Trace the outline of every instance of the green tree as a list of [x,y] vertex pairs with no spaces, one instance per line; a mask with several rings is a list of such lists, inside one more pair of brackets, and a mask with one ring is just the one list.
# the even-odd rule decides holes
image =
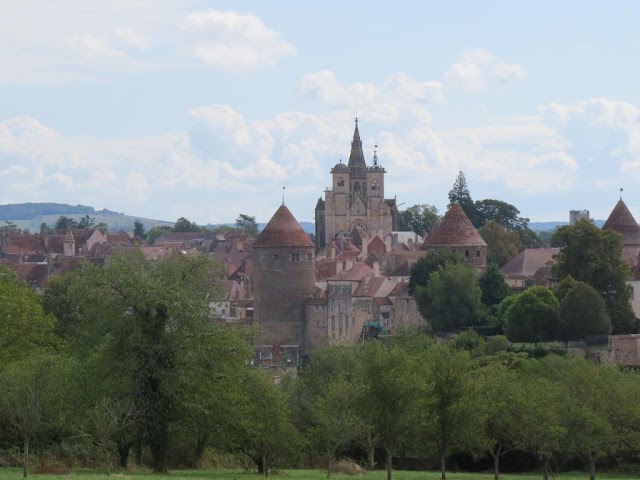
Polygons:
[[236,226],[242,229],[244,233],[254,237],[258,235],[258,228],[255,217],[240,213],[236,220]]
[[490,263],[485,271],[479,280],[479,284],[482,291],[482,304],[489,306],[493,306],[499,304],[503,299],[509,295],[510,291],[503,277],[500,273],[496,264]]
[[190,221],[184,217],[180,217],[176,222],[173,228],[173,232],[199,232],[204,229],[198,225],[194,222]]
[[454,203],[458,203],[473,224],[475,216],[475,206],[470,194],[465,175],[462,171],[459,171],[452,188],[448,193],[449,203],[447,208],[450,209]]
[[85,229],[87,228],[91,228],[95,226],[95,218],[88,216],[90,215],[86,215],[81,218],[77,225],[77,228]]
[[518,232],[510,230],[495,221],[491,220],[483,225],[479,232],[483,239],[487,244],[487,263],[496,263],[498,267],[501,267],[510,261],[521,249],[522,244]]
[[607,313],[604,301],[598,292],[591,286],[583,282],[576,282],[574,286],[568,291],[559,305],[558,314],[561,337],[564,341],[581,340],[590,335],[609,335],[611,328],[611,323]]
[[398,220],[398,229],[401,231],[412,231],[424,237],[425,232],[429,232],[440,218],[436,207],[428,204],[416,204],[399,213]]
[[558,319],[557,314],[558,300],[549,288],[541,286],[535,286],[528,289],[517,297],[507,312],[507,322],[505,326],[505,332],[508,339],[513,342],[531,342],[536,344],[539,342],[553,339],[557,335]]
[[54,228],[61,230],[73,229],[78,228],[78,222],[72,218],[63,215],[58,218],[55,223]]
[[438,346],[427,351],[424,361],[427,369],[424,380],[425,390],[420,403],[421,413],[419,422],[420,438],[432,443],[440,461],[441,479],[446,480],[446,458],[453,453],[468,450],[481,440],[482,428],[482,419],[479,409],[475,408],[479,392],[473,377],[475,366],[468,352],[451,349],[446,346]]
[[527,228],[529,219],[520,217],[520,211],[514,206],[501,200],[489,199],[485,199],[480,201],[476,201],[474,205],[476,213],[474,227],[481,228],[489,222],[495,222],[509,230],[516,230],[522,228]]
[[144,224],[141,220],[136,220],[134,223],[134,227],[133,234],[134,232],[134,237],[142,238],[143,239],[147,238],[147,234],[145,231]]
[[367,425],[371,425],[372,431],[385,455],[385,464],[388,480],[392,480],[392,458],[404,442],[410,438],[415,428],[416,418],[418,414],[419,400],[422,395],[416,362],[405,350],[390,345],[386,346],[376,341],[371,341],[363,345],[360,367],[360,376],[365,387],[363,407]]
[[[209,302],[221,295],[221,286],[217,279],[215,267],[206,257],[193,257],[173,254],[158,262],[147,261],[141,251],[113,256],[102,268],[87,264],[58,282],[52,282],[48,305],[60,320],[62,329],[73,344],[75,353],[85,359],[97,354],[100,367],[95,373],[101,384],[113,385],[116,394],[135,403],[141,412],[139,426],[140,437],[150,448],[154,471],[166,471],[172,428],[194,408],[207,409],[207,393],[194,388],[194,382],[209,382],[226,372],[221,368],[230,361],[248,364],[247,349],[238,348],[232,331],[209,321]],[[90,333],[83,333],[84,325],[90,325]],[[220,360],[213,365],[211,357]],[[242,360],[231,360],[239,356]]]
[[426,287],[432,273],[443,267],[446,263],[461,264],[465,263],[464,258],[456,253],[448,250],[440,250],[421,257],[411,266],[409,286],[410,295],[414,293],[417,286],[421,286]]
[[[2,365],[0,372],[0,387],[4,393],[0,397],[0,416],[5,419],[22,443],[23,465],[23,478],[28,477],[29,467],[30,445],[32,440],[37,439],[42,429],[53,418],[58,395],[57,388],[61,383],[56,375],[61,371],[59,358],[51,354],[40,352],[35,352],[30,356]],[[51,423],[49,428],[56,428]]]
[[426,287],[417,287],[415,293],[416,301],[421,314],[430,324],[434,332],[453,332],[479,324],[481,300],[482,293],[474,270],[466,264],[445,263],[444,267],[432,273]]
[[147,240],[148,244],[153,245],[156,239],[162,235],[173,231],[173,228],[168,226],[154,226],[148,231],[147,236]]
[[40,235],[46,235],[50,234],[51,230],[51,228],[44,222],[42,222],[40,228]]
[[4,266],[0,266],[0,326],[0,366],[35,354],[39,352],[52,352],[58,349],[61,343],[55,334],[55,318],[45,313],[40,298],[28,284],[19,280],[14,272]]
[[571,226],[564,226],[558,229],[554,235],[554,240],[564,245],[559,254],[558,262],[554,268],[557,276],[562,279],[570,275],[576,280],[587,283],[597,290],[604,300],[607,307],[607,311],[612,323],[612,334],[632,333],[636,332],[636,320],[630,303],[631,291],[626,282],[630,276],[630,270],[622,255],[623,244],[621,235],[611,230],[601,230],[588,220],[582,220]]

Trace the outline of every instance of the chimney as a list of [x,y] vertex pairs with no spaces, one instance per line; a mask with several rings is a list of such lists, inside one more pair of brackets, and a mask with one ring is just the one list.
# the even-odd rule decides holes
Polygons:
[[387,252],[391,251],[392,244],[391,243],[391,237],[392,236],[388,235],[384,237],[385,244],[386,246],[386,250]]
[[373,275],[377,277],[378,276],[380,276],[380,265],[379,261],[375,260],[372,267],[373,269]]
[[330,247],[330,254],[329,256],[330,260],[334,260],[336,256],[336,249],[335,244],[332,243]]
[[343,268],[343,263],[342,261],[338,261],[337,263],[336,261],[336,274],[338,274],[342,272]]
[[346,260],[345,270],[348,270],[352,268],[353,266],[353,260],[349,259],[351,260]]
[[363,238],[362,241],[362,245],[361,254],[362,258],[366,260],[366,259],[368,255],[368,247],[369,239],[367,238]]

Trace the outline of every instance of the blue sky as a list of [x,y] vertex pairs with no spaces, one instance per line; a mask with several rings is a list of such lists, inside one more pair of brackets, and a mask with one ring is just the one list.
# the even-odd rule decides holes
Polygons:
[[348,156],[356,111],[367,160],[371,161],[374,143],[386,172],[386,194],[405,206],[428,202],[444,213],[448,193],[459,169],[465,173],[473,199],[496,198],[512,203],[534,221],[567,220],[570,209],[589,209],[595,218],[606,218],[618,199],[619,189],[635,217],[640,220],[640,80],[637,53],[640,49],[640,3],[632,1],[428,2],[322,1],[227,2],[186,0],[26,1],[0,3],[0,176],[3,182],[0,203],[45,201],[86,204],[145,217],[174,220],[183,215],[200,223],[229,222],[242,212],[267,222],[281,201],[282,185],[286,186],[286,202],[298,220],[312,220],[315,203],[330,182],[329,168]]

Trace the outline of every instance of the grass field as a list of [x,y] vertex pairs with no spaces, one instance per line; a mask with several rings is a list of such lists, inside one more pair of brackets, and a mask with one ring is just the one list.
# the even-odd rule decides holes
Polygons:
[[[94,480],[110,478],[114,480],[150,480],[154,478],[168,478],[176,480],[261,480],[265,477],[239,470],[227,469],[225,470],[171,471],[168,476],[161,476],[147,472],[115,473],[108,477],[103,472],[87,471],[77,471],[69,475],[57,475],[29,474],[33,478],[39,480],[58,480],[62,477],[73,477],[73,480]],[[270,475],[275,480],[326,480],[326,472],[319,470],[286,470]],[[393,476],[394,480],[440,480],[440,472],[394,471]],[[339,474],[331,474],[331,480],[354,480],[361,478],[368,480],[386,480],[386,471],[375,471],[367,473],[361,477]],[[447,474],[447,480],[493,480],[493,473],[456,473],[452,472]],[[0,468],[0,480],[18,480],[22,478],[22,471],[18,468]],[[535,472],[530,474],[510,474],[501,475],[501,480],[538,480],[542,478],[540,473]],[[579,479],[588,479],[588,475],[583,472],[566,472],[550,477],[558,480]],[[608,473],[597,474],[597,479],[608,480],[626,480],[639,477],[636,475],[631,475]]]

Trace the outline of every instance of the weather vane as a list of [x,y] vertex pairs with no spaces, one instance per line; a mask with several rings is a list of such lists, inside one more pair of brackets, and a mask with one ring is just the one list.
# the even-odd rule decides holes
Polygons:
[[286,204],[285,203],[285,186],[283,186],[282,189],[282,205]]

